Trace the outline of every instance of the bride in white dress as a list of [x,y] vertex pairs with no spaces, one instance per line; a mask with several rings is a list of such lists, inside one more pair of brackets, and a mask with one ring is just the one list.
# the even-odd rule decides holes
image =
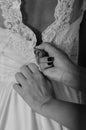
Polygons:
[[[0,130],[64,130],[68,129],[58,123],[57,123],[51,119],[48,119],[34,112],[13,89],[13,84],[16,82],[15,77],[15,73],[18,72],[20,67],[25,64],[30,64],[28,63],[32,62],[36,63],[34,52],[34,48],[36,44],[37,41],[36,36],[31,29],[24,25],[22,21],[22,17],[20,9],[21,1],[19,0],[0,0]],[[83,15],[85,8],[85,0],[80,10],[80,16],[72,23],[70,23],[71,14],[72,10],[75,0],[58,0],[58,3],[55,9],[54,17],[55,15],[55,21],[42,32],[42,38],[43,42],[48,42],[52,43],[56,45],[65,51],[73,61],[77,63],[78,50],[79,30],[80,24],[82,20]],[[58,89],[57,93],[57,97],[60,99],[72,102],[80,103],[81,99],[80,95],[82,94],[70,88],[65,87],[67,86],[62,87],[58,83],[58,87],[54,89]]]

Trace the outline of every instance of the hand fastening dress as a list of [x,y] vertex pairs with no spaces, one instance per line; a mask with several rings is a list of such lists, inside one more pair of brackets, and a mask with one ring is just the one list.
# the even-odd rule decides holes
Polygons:
[[[33,49],[36,44],[37,40],[35,35],[32,30],[22,23],[22,15],[20,10],[21,0],[0,0],[0,9],[2,16],[4,25],[4,29],[1,25],[0,28],[0,130],[68,130],[66,127],[56,122],[51,119],[48,119],[34,112],[13,89],[13,84],[16,82],[15,77],[15,73],[18,72],[20,67],[25,64],[29,64],[31,62],[36,63],[35,57],[34,54]],[[42,32],[42,40],[45,42],[51,42],[56,45],[67,53],[72,60],[77,63],[78,50],[79,30],[80,24],[82,20],[83,15],[85,8],[85,0],[81,9],[81,14],[80,16],[74,23],[70,24],[70,17],[72,10],[73,5],[75,0],[58,0],[58,5],[56,5],[54,16],[55,16],[55,21]],[[81,99],[80,95],[81,93],[69,88],[68,89],[65,85],[62,89],[58,84],[58,92],[57,94],[58,98],[64,100],[72,102],[80,103],[80,99]]]

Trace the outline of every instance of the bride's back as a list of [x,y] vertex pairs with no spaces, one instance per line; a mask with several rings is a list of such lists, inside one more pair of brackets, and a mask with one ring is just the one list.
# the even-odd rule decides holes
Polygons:
[[[22,0],[21,8],[22,12],[23,18],[25,18],[25,21],[24,21],[27,25],[31,26],[36,29],[40,31],[40,32],[44,32],[42,31],[44,30],[51,24],[55,21],[54,12],[55,14],[55,9],[58,3],[58,0]],[[79,16],[79,14],[80,16],[79,11],[83,2],[83,0],[82,1],[80,0],[75,0],[73,7],[73,10],[71,14],[71,20],[70,18],[71,22],[70,20],[71,23],[75,21]],[[1,15],[2,12],[0,8],[0,26],[3,27],[4,27],[3,22],[3,17]]]
[[[26,12],[27,17],[26,15],[27,19],[27,24],[37,29],[41,32],[49,26],[55,19],[54,15],[55,9],[58,3],[58,0],[26,0],[24,1],[25,5],[22,4],[23,10],[22,12],[24,12],[23,14],[25,15]],[[83,2],[83,0],[82,1],[80,0],[75,0],[73,7],[73,10],[71,14],[71,21],[70,21],[71,23],[75,21],[79,16],[80,14],[79,15],[80,11],[79,13],[82,4]]]
[[41,32],[55,20],[54,15],[55,8],[57,4],[57,0],[25,0],[25,6],[23,3],[21,7],[23,8],[22,10],[23,16],[23,18],[26,12],[27,15],[27,24],[28,24],[33,27],[37,29]]

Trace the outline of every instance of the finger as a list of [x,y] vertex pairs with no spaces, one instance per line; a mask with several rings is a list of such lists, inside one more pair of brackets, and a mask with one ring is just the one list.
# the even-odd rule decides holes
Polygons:
[[39,58],[39,63],[44,63],[53,62],[54,60],[54,58],[52,57],[42,57],[44,58]]
[[44,49],[39,49],[35,48],[34,50],[34,54],[35,52],[36,57],[41,57],[39,58],[43,57],[48,56],[48,53],[43,50]]
[[49,53],[50,56],[54,56],[54,52],[56,51],[55,46],[54,48],[51,44],[47,43],[42,43],[41,45],[37,46],[36,47],[36,48],[45,50],[45,51]]
[[13,86],[14,90],[20,95],[22,96],[23,95],[23,91],[21,87],[17,84],[15,83]]
[[18,83],[22,85],[22,86],[26,84],[26,80],[25,76],[21,73],[19,73],[19,72],[15,74],[15,77]]
[[35,47],[34,52],[37,58],[38,57],[42,57],[42,53],[40,49],[36,49]]
[[31,77],[32,76],[32,72],[30,68],[27,66],[25,65],[21,67],[20,70],[21,72],[27,79]]
[[[49,78],[54,79],[55,78],[54,74],[55,75],[55,72],[56,72],[54,68],[47,68],[42,71],[45,76]],[[56,77],[57,77],[57,76]]]
[[31,63],[27,66],[30,68],[33,73],[40,73],[39,70],[39,69],[36,64],[32,63]]
[[39,64],[40,68],[42,71],[46,69],[51,68],[53,65],[53,63],[51,62],[47,63],[41,63]]
[[39,59],[41,58],[37,57],[36,56],[36,61],[38,65],[39,63]]

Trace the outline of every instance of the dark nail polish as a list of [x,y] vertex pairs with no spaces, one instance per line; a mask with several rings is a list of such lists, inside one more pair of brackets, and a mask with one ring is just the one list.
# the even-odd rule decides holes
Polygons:
[[53,65],[53,62],[49,62],[48,65]]
[[39,50],[37,53],[38,58],[39,57],[41,56],[41,52]]
[[48,60],[49,61],[54,61],[54,58],[53,57],[49,57]]

